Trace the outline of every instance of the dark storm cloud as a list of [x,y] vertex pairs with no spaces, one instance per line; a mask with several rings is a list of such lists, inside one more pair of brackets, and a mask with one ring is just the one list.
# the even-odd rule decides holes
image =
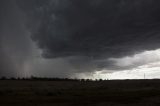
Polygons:
[[13,75],[13,72],[10,70],[14,70],[9,67],[13,67],[12,66],[8,60],[7,62],[8,58],[5,53],[4,50],[2,42],[3,40],[3,35],[2,37],[3,33],[3,25],[2,25],[4,20],[4,16],[5,12],[3,15],[3,11],[5,10],[5,2],[2,0],[0,2],[0,24],[1,22],[0,27],[0,74],[1,76],[5,74],[9,74]]
[[26,64],[26,63],[30,57],[29,57],[31,54],[31,45],[30,40],[29,33],[26,29],[25,15],[17,5],[15,0],[0,0],[0,77],[3,76],[22,76],[23,74],[23,70]]
[[[160,30],[160,14],[159,16],[160,8],[160,1],[156,0],[6,0],[0,0],[0,71],[0,75],[7,74],[9,75],[16,74],[17,70],[35,69],[35,73],[40,73],[39,70],[47,75],[51,75],[53,70],[54,75],[63,74],[62,76],[72,75],[72,73],[81,72],[90,72],[105,69],[113,69],[117,70],[121,69],[117,67],[110,61],[107,59],[121,57],[133,54],[139,52],[159,48]],[[35,55],[33,48],[32,42],[30,40],[30,34],[33,41],[35,41],[39,48],[43,51],[42,56],[36,60],[32,55]],[[46,72],[42,71],[46,69]]]
[[160,6],[160,1],[154,0],[44,0],[34,0],[30,1],[26,0],[20,0],[19,3],[21,7],[27,13],[30,20],[28,26],[32,32],[32,39],[37,42],[38,46],[43,50],[43,56],[48,59],[55,58],[67,58],[71,62],[74,67],[84,70],[97,70],[109,67],[112,67],[112,65],[108,60],[108,58],[113,57],[120,57],[132,54],[146,50],[149,50],[159,48],[160,34]]

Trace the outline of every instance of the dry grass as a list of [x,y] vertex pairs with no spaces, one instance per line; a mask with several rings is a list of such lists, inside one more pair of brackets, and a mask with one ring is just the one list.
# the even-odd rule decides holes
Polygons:
[[93,82],[89,82],[67,81],[27,81],[7,80],[4,80],[0,81],[0,106],[54,106],[76,106],[74,105],[81,106],[159,106],[160,104],[160,80],[135,80],[115,81],[111,81]]

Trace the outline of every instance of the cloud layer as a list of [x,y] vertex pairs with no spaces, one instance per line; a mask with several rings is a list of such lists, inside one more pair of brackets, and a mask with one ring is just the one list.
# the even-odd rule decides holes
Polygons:
[[160,10],[159,6],[160,2],[153,0],[141,0],[137,1],[113,0],[112,1],[108,0],[84,0],[86,1],[78,0],[55,0],[37,1],[35,0],[34,3],[30,2],[28,4],[34,6],[29,8],[24,8],[32,19],[34,20],[38,27],[34,31],[32,36],[33,40],[37,42],[38,46],[43,50],[43,56],[46,58],[69,58],[68,60],[76,67],[81,68],[86,71],[86,70],[97,70],[105,68],[112,64],[108,60],[108,58],[113,57],[120,57],[133,54],[147,50],[155,49],[159,47],[160,31],[160,18],[159,14]]
[[[32,63],[33,48],[30,39],[30,34],[32,39],[42,51],[42,57],[45,61],[50,62],[54,61],[53,63],[58,64],[57,66],[53,67],[56,70],[72,70],[67,72],[70,74],[77,72],[93,72],[98,70],[109,69],[113,69],[115,72],[121,69],[132,68],[135,66],[124,66],[124,64],[116,64],[116,61],[110,61],[111,58],[116,59],[127,56],[139,53],[147,50],[151,50],[159,48],[160,44],[160,14],[159,16],[160,8],[160,1],[154,0],[140,0],[136,1],[134,0],[130,1],[124,0],[65,0],[10,0],[6,1],[2,0],[0,2],[0,22],[2,23],[0,26],[0,53],[1,57],[0,64],[2,70],[6,70],[1,66],[10,67],[7,65],[13,65],[13,67],[17,67],[22,66],[28,61]],[[52,63],[48,67],[47,69],[47,65],[44,66],[46,70],[52,70]],[[29,67],[34,67],[35,70],[41,64],[37,64],[33,66],[33,64]],[[59,67],[64,64],[64,69]],[[60,59],[60,61],[55,62],[56,59]],[[9,51],[11,55],[7,54]]]
[[139,51],[142,51],[146,49],[151,49],[159,47],[159,31],[160,17],[158,14],[160,10],[159,5],[160,2],[152,0],[129,1],[119,0],[121,1],[111,0],[113,1],[106,0],[94,1],[88,0],[84,1],[76,0],[77,1],[71,0],[66,0],[68,1],[62,0],[58,1],[54,0],[48,0],[46,4],[42,6],[36,7],[34,13],[35,19],[39,21],[39,27],[32,37],[36,41],[40,48],[44,49],[43,55],[47,58],[63,57],[74,56],[80,56],[96,58],[104,57],[108,58],[109,57],[117,57],[122,56]]

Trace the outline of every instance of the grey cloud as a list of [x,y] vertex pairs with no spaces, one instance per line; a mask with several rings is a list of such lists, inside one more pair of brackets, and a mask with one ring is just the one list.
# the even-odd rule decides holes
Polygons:
[[[152,0],[140,0],[136,1],[134,0],[130,1],[124,0],[84,0],[86,1],[80,0],[34,0],[33,2],[25,0],[19,1],[20,6],[22,6],[24,11],[27,13],[29,18],[32,19],[29,26],[33,26],[37,25],[37,28],[31,27],[30,28],[32,31],[33,29],[32,38],[43,51],[42,55],[46,58],[50,59],[57,58],[66,58],[74,66],[85,71],[88,70],[92,71],[95,70],[100,70],[107,67],[112,64],[107,59],[111,57],[120,57],[133,54],[137,52],[159,48],[160,34],[159,30],[160,28],[160,14],[159,16],[160,9],[159,5],[160,1]],[[25,6],[21,5],[25,4]]]
[[[118,58],[148,50],[158,49],[160,45],[159,41],[160,37],[160,14],[159,16],[160,9],[159,5],[160,1],[156,0],[86,0],[7,0],[0,0],[0,22],[2,23],[0,26],[0,59],[1,57],[0,63],[1,75],[6,72],[16,74],[14,70],[18,70],[23,69],[27,61],[31,68],[32,66],[32,71],[35,69],[38,74],[38,70],[49,70],[49,72],[45,71],[47,76],[52,70],[54,74],[59,73],[65,76],[73,73],[80,72],[91,72],[104,69],[108,69],[113,68],[117,70],[113,62],[107,60],[112,57],[114,58]],[[32,39],[43,52],[41,58],[46,59],[41,63],[40,59],[35,65],[33,62],[32,55],[35,55],[33,48],[32,41],[30,41],[30,34]],[[11,70],[9,71],[3,71],[5,70]],[[9,52],[12,54],[7,54]],[[62,61],[56,60],[58,59]]]
[[26,19],[25,15],[17,5],[15,0],[1,0],[0,3],[0,44],[0,76],[10,76],[8,77],[14,76],[18,77],[23,76],[23,71],[27,61],[31,58],[30,55],[32,55],[32,46],[29,32],[26,28]]

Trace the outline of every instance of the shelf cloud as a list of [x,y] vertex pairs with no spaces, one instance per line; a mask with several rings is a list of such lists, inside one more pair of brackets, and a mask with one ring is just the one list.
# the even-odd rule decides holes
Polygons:
[[[144,63],[140,62],[135,62],[139,60],[122,59],[118,59],[120,58],[133,55],[150,50],[154,50],[159,48],[160,44],[160,14],[159,16],[160,9],[159,5],[160,1],[154,0],[140,0],[136,1],[118,0],[75,0],[34,0],[30,1],[26,0],[9,0],[8,2],[1,0],[1,5],[3,4],[0,11],[2,20],[6,23],[11,23],[18,28],[14,33],[17,37],[15,41],[19,42],[22,40],[25,43],[23,39],[31,39],[42,52],[41,57],[47,60],[61,59],[62,63],[68,70],[75,70],[69,73],[80,72],[92,72],[105,69],[113,69],[113,71],[118,71],[122,69],[135,67]],[[26,44],[27,47],[23,48],[19,47],[18,50],[22,50],[22,57],[31,55],[32,45],[28,46],[31,41],[27,41]],[[1,30],[0,38],[4,37],[10,38],[11,36],[3,34]],[[5,15],[2,14],[9,14],[10,18],[7,20]],[[25,36],[20,40],[17,34]],[[0,64],[5,64],[4,59],[2,59]],[[0,47],[1,55],[3,58],[3,51]],[[136,64],[129,66],[125,64],[131,64],[134,63]],[[7,13],[3,9],[8,10]],[[21,60],[26,61],[26,58]],[[123,60],[128,63],[123,63]],[[12,22],[8,22],[9,19]],[[1,26],[3,30],[4,26]],[[29,36],[29,38],[23,38]],[[66,64],[70,64],[67,67]],[[14,4],[16,8],[13,7]],[[15,17],[19,17],[18,19]],[[7,30],[11,30],[11,28]],[[140,55],[140,57],[144,57]],[[61,64],[60,62],[57,64]]]

